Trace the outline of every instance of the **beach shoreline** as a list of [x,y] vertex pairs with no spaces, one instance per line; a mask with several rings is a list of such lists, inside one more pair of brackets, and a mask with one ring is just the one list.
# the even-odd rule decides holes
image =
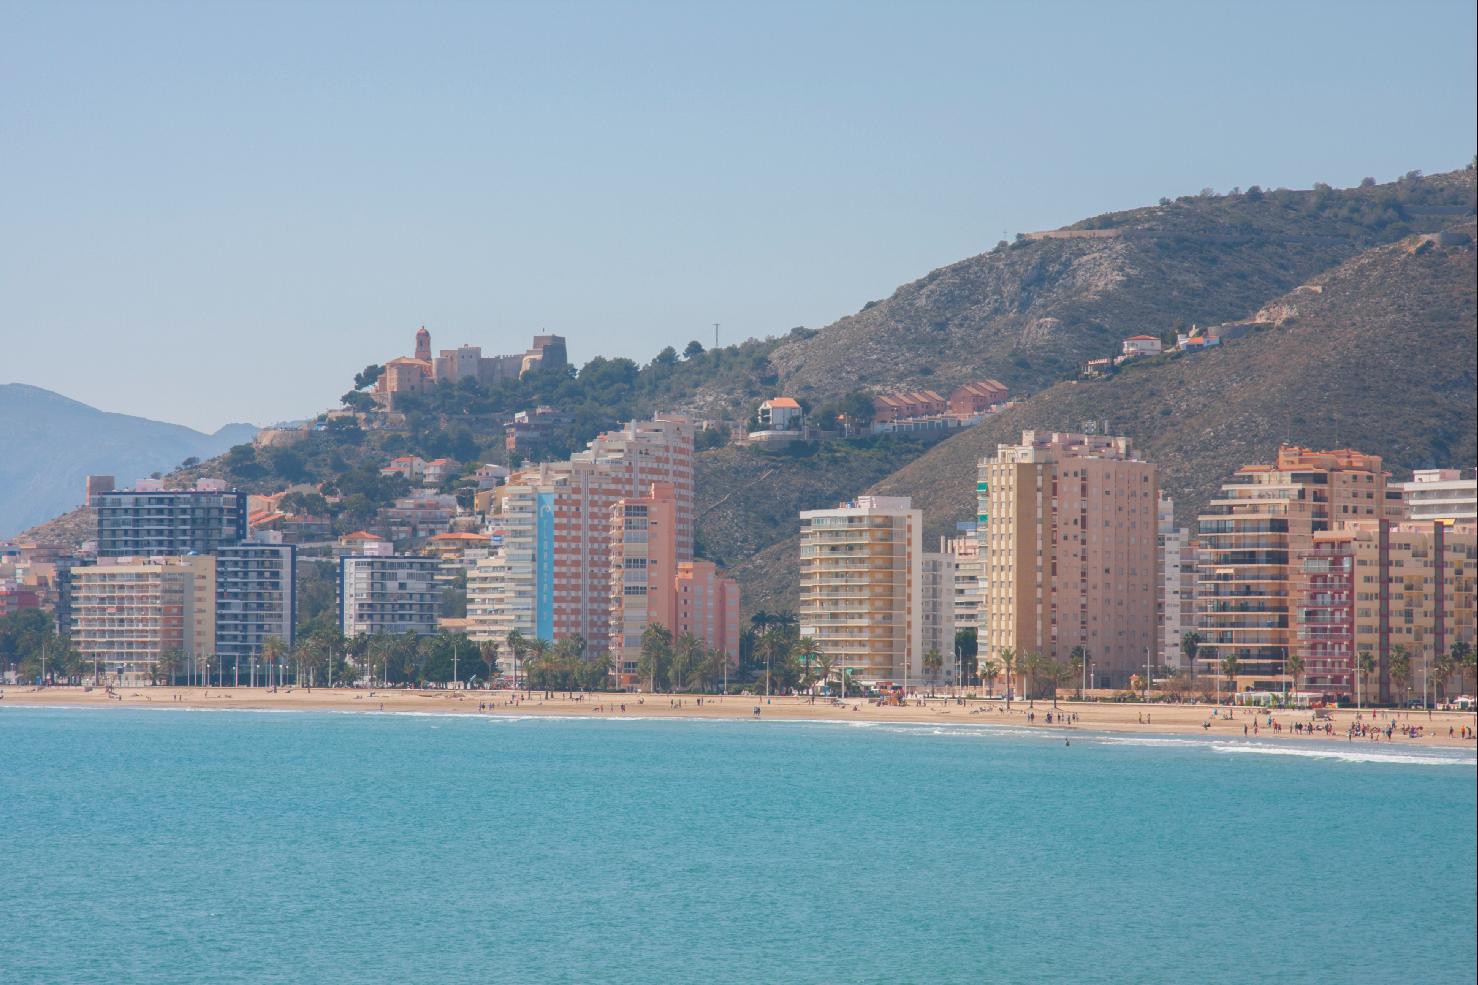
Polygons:
[[[1269,710],[1206,705],[1085,702],[1062,700],[1013,701],[1009,713],[1001,700],[937,697],[903,706],[879,705],[860,697],[837,702],[822,698],[604,693],[583,695],[566,693],[395,689],[128,687],[112,690],[63,686],[43,688],[0,686],[0,709],[25,706],[166,708],[208,710],[368,712],[493,716],[634,717],[656,719],[748,719],[798,721],[1004,726],[1068,733],[1075,731],[1233,739],[1251,738],[1296,741],[1337,741],[1374,747],[1411,746],[1474,748],[1478,716],[1470,712],[1331,709],[1328,732],[1309,710]],[[1379,738],[1346,736],[1358,714],[1362,723],[1381,727]],[[1294,731],[1294,724],[1321,726],[1319,731]],[[1424,734],[1412,737],[1401,730],[1420,726]],[[1385,730],[1394,724],[1389,740]]]

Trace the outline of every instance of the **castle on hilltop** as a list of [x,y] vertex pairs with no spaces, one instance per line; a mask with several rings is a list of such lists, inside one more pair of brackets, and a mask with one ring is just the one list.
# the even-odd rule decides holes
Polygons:
[[558,335],[534,335],[531,347],[521,354],[483,356],[481,347],[469,345],[443,350],[433,358],[430,332],[423,325],[415,335],[414,356],[396,357],[386,362],[375,386],[375,396],[392,405],[396,393],[419,393],[440,382],[456,383],[469,378],[484,384],[515,380],[538,367],[562,368],[568,365],[566,339]]

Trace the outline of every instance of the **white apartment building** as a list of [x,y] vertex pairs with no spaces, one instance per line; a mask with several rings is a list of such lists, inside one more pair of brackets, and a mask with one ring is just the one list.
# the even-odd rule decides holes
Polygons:
[[1399,493],[1405,518],[1414,521],[1432,521],[1439,520],[1458,521],[1478,519],[1478,479],[1470,469],[1465,476],[1461,469],[1434,469],[1430,470],[1415,470],[1411,481],[1393,484]]
[[1183,663],[1181,643],[1184,634],[1193,630],[1196,624],[1195,609],[1197,569],[1197,549],[1189,528],[1175,527],[1173,499],[1161,493],[1157,507],[1157,555],[1159,563],[1159,574],[1156,597],[1156,613],[1159,632],[1159,661],[1162,666],[1181,669]]
[[340,630],[347,637],[370,635],[411,633],[429,635],[436,632],[440,595],[437,579],[438,559],[431,557],[392,556],[345,556],[340,559],[339,600]]

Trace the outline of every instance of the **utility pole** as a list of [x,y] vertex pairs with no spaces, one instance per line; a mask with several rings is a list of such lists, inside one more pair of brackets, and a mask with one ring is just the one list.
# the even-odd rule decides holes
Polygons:
[[1151,676],[1150,653],[1150,648],[1146,646],[1145,651],[1146,665],[1145,688],[1145,702],[1148,703],[1149,699]]

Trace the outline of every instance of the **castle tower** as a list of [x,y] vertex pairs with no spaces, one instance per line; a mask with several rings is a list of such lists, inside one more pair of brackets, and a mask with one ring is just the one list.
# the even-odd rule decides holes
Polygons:
[[416,334],[414,358],[430,363],[432,359],[430,333],[423,325]]

